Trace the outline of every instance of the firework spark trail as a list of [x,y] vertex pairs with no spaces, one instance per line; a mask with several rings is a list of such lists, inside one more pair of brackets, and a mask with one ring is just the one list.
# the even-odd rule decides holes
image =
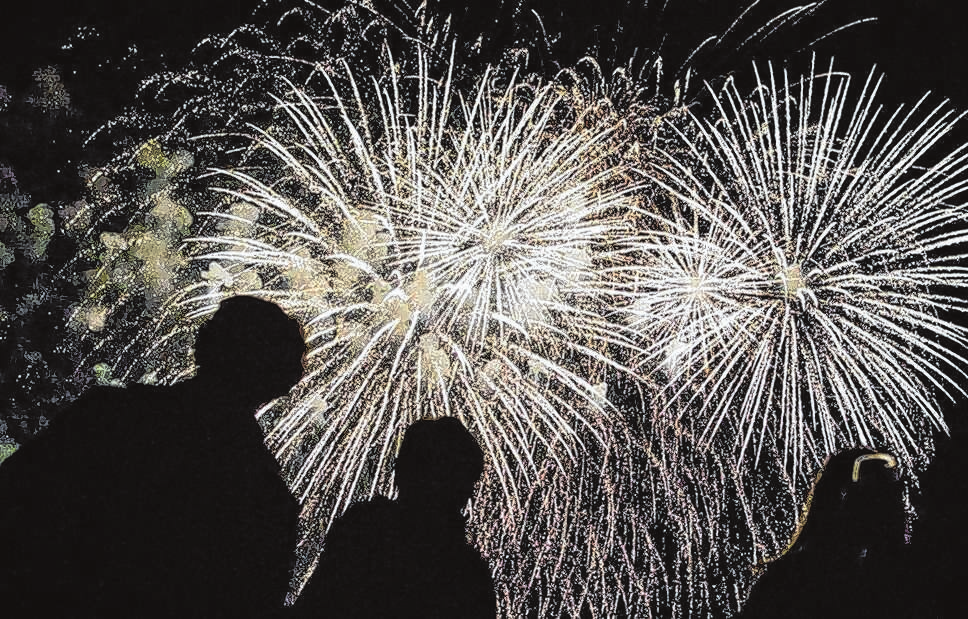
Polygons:
[[772,68],[749,100],[732,87],[714,95],[720,118],[710,122],[696,119],[678,132],[682,148],[661,152],[660,161],[646,172],[674,196],[671,215],[652,215],[655,231],[633,238],[626,250],[640,257],[639,276],[645,287],[632,308],[631,325],[652,343],[638,362],[642,368],[665,367],[669,404],[701,416],[705,441],[727,428],[735,434],[740,455],[773,439],[786,446],[788,466],[808,466],[844,445],[886,443],[910,457],[921,456],[924,436],[915,436],[921,426],[945,427],[936,398],[961,396],[968,331],[944,315],[965,312],[966,268],[960,265],[968,238],[964,207],[947,205],[965,191],[968,156],[965,146],[936,159],[930,157],[960,117],[941,105],[923,112],[924,99],[907,111],[901,108],[885,119],[873,102],[878,85],[871,76],[851,106],[848,77],[831,71],[792,82],[785,73],[779,86]]

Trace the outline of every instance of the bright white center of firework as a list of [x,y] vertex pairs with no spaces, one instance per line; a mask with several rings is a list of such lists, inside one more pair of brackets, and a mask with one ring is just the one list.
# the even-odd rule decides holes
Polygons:
[[803,292],[807,291],[807,287],[802,275],[801,266],[794,264],[781,269],[777,274],[777,278],[782,286],[785,297],[789,299],[798,298]]
[[511,232],[507,229],[501,226],[493,226],[483,234],[482,245],[487,253],[494,254],[498,254],[507,247],[507,244],[511,237]]
[[694,276],[689,278],[688,285],[688,289],[691,296],[698,300],[706,296],[706,282],[705,277],[699,276]]

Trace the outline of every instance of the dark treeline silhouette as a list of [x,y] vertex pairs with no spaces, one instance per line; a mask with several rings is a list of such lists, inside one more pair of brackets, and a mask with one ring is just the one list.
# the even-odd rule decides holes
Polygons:
[[483,457],[480,447],[460,422],[453,418],[417,421],[406,430],[396,462],[395,475],[399,498],[393,501],[382,497],[353,506],[332,525],[316,570],[292,610],[295,617],[351,617],[363,619],[388,617],[423,618],[495,618],[496,600],[489,568],[481,557],[465,540],[465,522],[460,511],[471,496],[482,471]]
[[133,385],[125,389],[94,387],[56,417],[49,429],[19,449],[0,466],[0,549],[0,606],[4,617],[267,617],[280,610],[287,590],[300,508],[280,476],[278,464],[266,448],[254,413],[259,405],[286,393],[301,377],[305,344],[298,324],[273,304],[249,297],[227,299],[199,332],[195,353],[198,370],[195,378],[170,386]]
[[802,619],[884,617],[898,618],[930,616],[915,611],[919,597],[913,584],[910,546],[906,543],[907,517],[903,500],[903,484],[898,478],[897,462],[892,455],[865,449],[851,449],[831,457],[823,468],[811,492],[806,520],[788,549],[781,557],[765,566],[765,573],[755,585],[741,615],[745,619],[778,618]]

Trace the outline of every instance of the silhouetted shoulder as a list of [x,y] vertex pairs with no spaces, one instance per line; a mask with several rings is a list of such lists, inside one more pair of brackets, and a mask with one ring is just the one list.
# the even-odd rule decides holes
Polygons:
[[86,392],[60,412],[45,431],[25,443],[0,466],[0,493],[5,499],[1,512],[16,508],[22,510],[25,502],[33,504],[34,500],[47,501],[57,499],[59,495],[54,490],[57,486],[75,483],[82,473],[97,472],[101,467],[97,463],[111,458],[109,446],[115,445],[124,433],[114,411],[120,408],[127,408],[126,402],[129,396],[123,389],[108,387],[95,387]]
[[214,411],[218,424],[209,419],[214,403],[198,397],[189,384],[170,387],[135,385],[124,389],[103,387],[90,390],[60,414],[46,433],[29,442],[1,466],[0,493],[13,499],[0,510],[0,534],[18,561],[5,563],[9,578],[32,613],[58,610],[45,597],[68,607],[83,599],[106,616],[185,616],[214,616],[226,610],[235,613],[281,606],[288,584],[292,550],[296,545],[298,505],[279,475],[279,465],[265,448],[257,422],[247,415],[220,416]]
[[369,501],[355,503],[339,518],[334,522],[326,538],[325,549],[330,555],[345,552],[355,552],[365,547],[371,547],[375,550],[386,544],[390,543],[400,520],[399,506],[394,502],[384,497],[376,497]]
[[406,429],[395,463],[395,479],[399,495],[396,501],[381,497],[351,507],[330,527],[318,565],[295,607],[305,617],[324,615],[362,618],[403,617],[466,618],[495,617],[496,603],[490,569],[477,551],[467,542],[462,508],[469,501],[483,470],[483,454],[475,439],[456,417],[419,420]]
[[464,540],[462,525],[437,527],[434,522],[421,522],[420,514],[409,513],[396,502],[379,496],[371,501],[353,505],[331,527],[318,565],[294,607],[298,617],[320,617],[324,616],[370,618],[384,617],[491,618],[496,617],[496,601],[489,567],[476,550]]
[[[89,597],[97,598],[97,582],[105,582],[104,572],[93,565],[91,557],[115,555],[112,541],[125,532],[111,530],[115,523],[122,522],[115,497],[123,477],[119,470],[128,458],[123,457],[126,435],[115,411],[126,406],[127,391],[118,388],[98,387],[88,391],[57,415],[47,430],[26,443],[0,466],[0,535],[7,558],[0,568],[0,588],[11,603],[12,616],[28,616],[46,612],[58,612],[59,605],[69,606],[87,588]],[[110,523],[99,517],[103,512],[111,515]]]
[[399,509],[395,503],[383,497],[377,497],[370,501],[355,503],[333,523],[325,538],[323,552],[313,573],[293,607],[299,617],[330,616],[349,616],[368,617],[380,612],[380,599],[355,600],[350,592],[359,590],[362,582],[373,593],[388,585],[380,581],[386,576],[386,570],[378,571],[369,562],[385,559],[395,537],[394,531],[399,525]]
[[756,582],[742,610],[741,619],[770,619],[781,617],[792,619],[803,619],[841,616],[835,612],[842,601],[845,590],[849,590],[851,578],[849,574],[839,574],[844,580],[835,578],[830,570],[820,570],[821,566],[814,564],[804,565],[794,556],[788,555],[766,566],[766,570]]

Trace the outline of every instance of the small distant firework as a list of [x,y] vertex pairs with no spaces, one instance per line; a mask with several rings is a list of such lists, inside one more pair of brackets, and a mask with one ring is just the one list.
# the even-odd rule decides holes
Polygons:
[[648,173],[672,195],[666,214],[651,216],[653,230],[630,241],[630,252],[640,256],[641,293],[633,305],[631,321],[646,349],[637,365],[665,375],[668,410],[699,418],[699,437],[708,443],[720,431],[735,436],[740,456],[773,440],[784,446],[789,465],[807,466],[846,445],[883,443],[912,457],[922,454],[925,427],[945,427],[936,397],[963,394],[964,359],[961,355],[968,333],[954,318],[964,311],[968,269],[960,265],[968,238],[965,207],[948,203],[962,199],[968,158],[965,146],[942,156],[937,151],[959,117],[942,105],[923,113],[924,98],[910,110],[899,109],[886,119],[873,101],[878,85],[871,76],[852,104],[848,93],[849,77],[830,72],[793,81],[784,73],[780,85],[771,67],[766,84],[757,76],[757,89],[748,100],[733,85],[713,95],[720,117],[708,122],[697,118],[679,131],[680,147],[661,154]]

